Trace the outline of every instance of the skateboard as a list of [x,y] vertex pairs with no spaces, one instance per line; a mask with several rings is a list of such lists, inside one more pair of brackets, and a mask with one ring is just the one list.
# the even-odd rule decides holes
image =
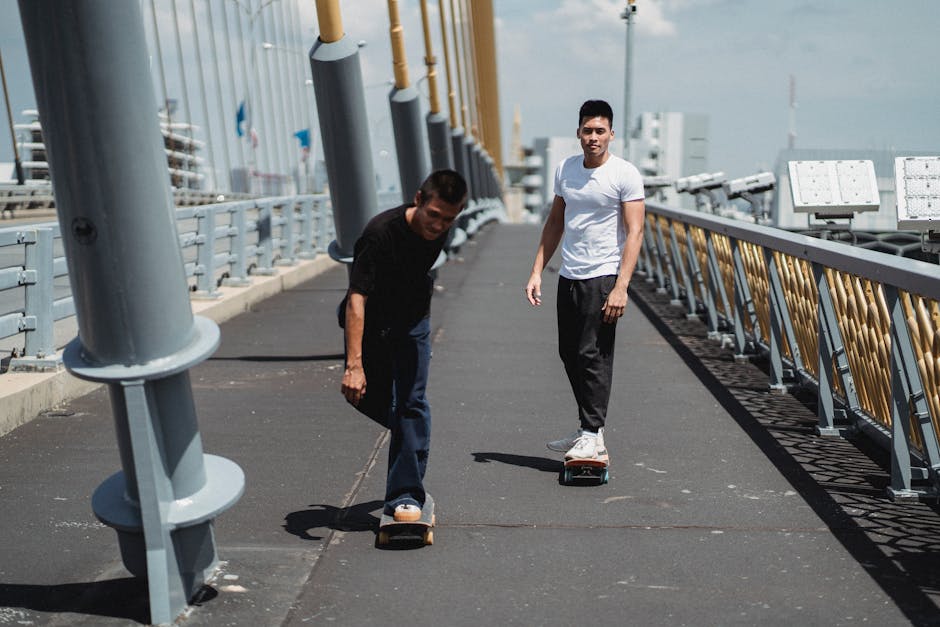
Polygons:
[[607,484],[609,477],[609,457],[606,453],[595,458],[566,459],[564,463],[563,474],[563,484],[571,484],[580,481],[592,481],[602,484]]
[[411,522],[400,522],[395,520],[393,516],[383,513],[380,520],[377,541],[378,546],[385,546],[394,541],[409,542],[413,543],[418,542],[428,545],[433,545],[433,528],[436,521],[434,501],[430,494],[426,494],[426,498],[422,511],[422,515],[419,520]]

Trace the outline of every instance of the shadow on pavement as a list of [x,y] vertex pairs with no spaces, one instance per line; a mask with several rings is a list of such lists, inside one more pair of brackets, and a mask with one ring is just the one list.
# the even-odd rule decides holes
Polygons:
[[368,502],[352,505],[348,507],[338,507],[325,504],[311,504],[308,509],[289,513],[285,518],[284,530],[304,540],[323,540],[324,535],[312,535],[310,530],[325,529],[359,532],[368,531],[377,531],[380,518],[370,512],[381,511],[384,505],[383,501],[374,500]]
[[148,624],[150,617],[147,582],[141,578],[129,577],[96,582],[47,585],[0,584],[0,607],[17,608],[39,612],[58,613],[72,613],[131,620],[143,624]]
[[519,455],[495,452],[473,452],[474,462],[483,463],[496,462],[523,467],[531,468],[542,472],[559,473],[563,470],[563,461],[540,457]]

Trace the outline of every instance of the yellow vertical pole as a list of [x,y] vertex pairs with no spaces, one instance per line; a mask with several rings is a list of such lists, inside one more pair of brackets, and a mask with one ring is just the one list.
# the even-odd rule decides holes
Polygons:
[[452,32],[454,38],[455,60],[455,65],[457,73],[458,97],[460,101],[461,123],[466,133],[469,134],[468,114],[466,101],[467,97],[466,88],[464,80],[465,71],[461,62],[462,61],[460,52],[463,46],[458,34],[458,14],[455,8],[455,0],[450,0]]
[[477,99],[476,92],[477,88],[476,71],[474,60],[470,19],[468,15],[465,0],[458,0],[461,9],[464,52],[466,87],[465,99],[468,106],[470,127],[468,131],[476,139],[477,143],[482,144],[477,108]]
[[402,90],[407,88],[409,83],[406,56],[404,46],[404,39],[403,28],[401,24],[397,0],[388,0],[388,6],[390,26],[390,35],[393,59],[393,69],[396,89]]
[[316,0],[316,6],[318,21],[320,32],[319,38],[325,43],[332,43],[340,40],[343,36],[343,28],[341,16],[339,9],[338,0]]
[[498,82],[494,20],[492,0],[474,0],[470,4],[473,16],[473,27],[475,64],[477,69],[479,108],[478,115],[481,119],[484,138],[483,142],[493,160],[498,173],[502,173],[501,139],[499,111]]
[[445,67],[449,108],[450,127],[454,129],[458,126],[456,96],[452,78],[451,62],[448,41],[444,0],[440,0],[439,5],[439,14],[441,29],[442,42],[444,51]]
[[440,113],[440,103],[438,98],[437,89],[436,59],[433,54],[430,29],[427,6],[427,0],[420,0],[420,4],[426,54],[425,61],[427,68],[427,76],[430,100],[430,113],[435,114]]

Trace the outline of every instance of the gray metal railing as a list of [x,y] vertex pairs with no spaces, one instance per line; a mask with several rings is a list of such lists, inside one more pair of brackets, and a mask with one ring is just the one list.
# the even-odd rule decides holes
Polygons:
[[[187,281],[193,298],[206,299],[218,298],[220,286],[247,286],[253,276],[272,274],[277,266],[289,265],[324,254],[335,235],[334,225],[329,195],[319,194],[224,202],[192,207],[178,207],[175,212]],[[68,283],[68,274],[58,222],[51,222],[0,228],[0,353],[11,357],[8,367],[10,371],[54,371],[62,365],[55,352],[75,335],[74,325],[56,328],[74,317],[75,310]],[[488,221],[504,219],[505,209],[497,198],[471,202],[460,217],[448,249],[455,252]],[[396,192],[379,195],[380,209],[400,204],[400,195]]]
[[[179,238],[188,284],[195,298],[216,298],[219,285],[248,285],[251,276],[272,273],[275,266],[296,263],[298,259],[312,258],[324,251],[334,234],[328,195],[300,196],[229,202],[176,209]],[[55,324],[75,316],[74,305],[66,279],[68,275],[58,222],[0,228],[0,350],[11,356],[9,371],[55,370],[62,364],[55,354],[74,333],[56,338]]]
[[690,315],[703,318],[710,336],[732,347],[738,360],[760,353],[769,358],[769,388],[784,392],[790,384],[814,388],[818,396],[818,434],[839,435],[850,429],[863,431],[892,452],[891,499],[937,499],[940,495],[940,306],[940,266],[706,214],[649,204],[638,272]]

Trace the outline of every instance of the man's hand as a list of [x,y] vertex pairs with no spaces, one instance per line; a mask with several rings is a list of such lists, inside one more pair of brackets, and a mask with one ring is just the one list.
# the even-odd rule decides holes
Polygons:
[[538,306],[542,304],[541,295],[541,275],[533,272],[525,288],[525,294],[527,299],[532,306]]
[[342,392],[347,401],[352,405],[357,406],[366,392],[366,378],[361,365],[354,364],[346,366],[342,382]]
[[627,292],[626,288],[621,288],[616,285],[607,298],[602,308],[603,316],[603,321],[608,324],[616,322],[619,318],[623,316],[627,302]]

